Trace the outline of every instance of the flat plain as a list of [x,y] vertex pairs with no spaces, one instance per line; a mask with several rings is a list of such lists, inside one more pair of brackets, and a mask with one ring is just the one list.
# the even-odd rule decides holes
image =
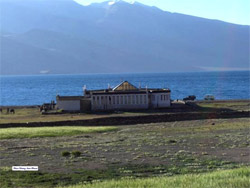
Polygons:
[[[225,119],[213,119],[167,122],[128,125],[107,127],[95,127],[96,130],[86,131],[88,127],[71,126],[69,127],[54,127],[50,128],[46,127],[22,128],[25,132],[24,136],[20,137],[10,135],[19,131],[21,135],[20,128],[2,128],[0,134],[0,187],[46,187],[67,186],[80,184],[89,187],[96,187],[103,185],[94,183],[101,181],[111,186],[112,184],[117,185],[114,181],[124,181],[124,178],[131,178],[136,181],[149,181],[154,182],[154,179],[147,179],[165,177],[176,178],[190,175],[194,176],[209,172],[228,169],[244,168],[241,179],[237,187],[248,187],[249,183],[250,141],[249,131],[250,127],[250,118],[230,118]],[[11,172],[10,167],[17,165],[24,165],[39,166],[39,172]],[[227,106],[234,110],[248,110],[248,103],[241,104],[235,103]],[[218,104],[214,106],[204,108],[220,108]],[[49,129],[56,131],[48,134]],[[41,131],[46,134],[40,135]],[[73,129],[73,133],[69,131]],[[178,187],[176,183],[174,187]],[[205,103],[204,106],[209,104]]]
[[38,106],[24,107],[10,107],[15,109],[15,114],[10,114],[12,113],[6,114],[6,107],[2,107],[3,112],[0,115],[0,128],[1,124],[12,123],[18,123],[45,122],[66,121],[85,120],[99,118],[115,117],[120,116],[124,117],[131,116],[135,116],[152,115],[163,114],[179,112],[218,112],[223,110],[238,111],[250,111],[250,100],[235,100],[233,101],[225,101],[219,102],[215,101],[207,102],[197,102],[193,104],[195,104],[195,108],[190,109],[190,106],[180,104],[180,107],[175,108],[175,110],[170,109],[152,110],[122,112],[122,111],[117,112],[93,113],[60,113],[60,111],[52,111],[55,113],[43,114],[41,113]]

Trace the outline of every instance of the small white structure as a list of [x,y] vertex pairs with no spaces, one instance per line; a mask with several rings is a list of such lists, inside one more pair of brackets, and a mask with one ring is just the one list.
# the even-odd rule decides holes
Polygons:
[[83,97],[79,96],[57,96],[57,108],[67,111],[80,111],[80,102]]
[[138,88],[126,81],[113,88],[113,89],[109,87],[108,89],[100,90],[88,90],[84,86],[84,96],[68,97],[57,96],[57,107],[64,110],[69,111],[73,111],[88,110],[95,111],[116,110],[124,110],[141,109],[158,108],[162,108],[169,107],[171,103],[170,102],[170,95],[171,91],[168,89],[156,89],[142,88]]
[[170,98],[170,92],[164,92],[158,91],[160,92],[154,92],[150,93],[151,99],[151,104],[152,108],[160,108],[169,107],[171,105]]

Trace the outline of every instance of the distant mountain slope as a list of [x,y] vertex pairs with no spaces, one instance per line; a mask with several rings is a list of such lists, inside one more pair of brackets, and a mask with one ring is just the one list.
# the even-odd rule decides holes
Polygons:
[[249,69],[249,26],[238,25],[229,23],[162,11],[155,7],[146,6],[139,3],[130,4],[122,1],[112,4],[108,2],[98,3],[83,7],[72,0],[38,0],[34,1],[28,0],[0,0],[1,14],[0,18],[2,38],[1,43],[1,63],[2,67],[1,74],[37,74],[42,70],[51,70],[51,73],[76,73],[127,72],[155,72],[178,71],[199,71],[204,67]]

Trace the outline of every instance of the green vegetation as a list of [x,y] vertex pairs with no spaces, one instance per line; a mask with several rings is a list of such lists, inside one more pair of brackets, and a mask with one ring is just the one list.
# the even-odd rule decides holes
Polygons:
[[[9,123],[16,123],[39,122],[44,122],[63,121],[84,120],[88,119],[101,118],[119,116],[137,116],[161,114],[168,113],[169,110],[164,111],[164,110],[141,111],[128,112],[110,113],[100,113],[94,114],[88,113],[60,114],[61,111],[57,111],[59,114],[51,114],[47,115],[41,114],[38,107],[23,108],[15,108],[15,114],[6,114],[6,109],[4,108],[2,113],[0,113],[0,124]],[[224,109],[236,111],[250,111],[250,101],[233,101],[217,102],[215,101],[195,103],[202,108],[194,109],[192,110],[200,112],[208,111],[212,111]],[[185,108],[180,107],[180,110],[184,110],[185,113]]]
[[[247,121],[240,121],[244,119],[247,120],[249,119],[247,118],[241,118],[241,120],[233,120],[230,122],[227,121],[223,122],[218,122],[215,120],[211,120],[211,122],[209,125],[208,123],[201,126],[195,126],[189,127],[191,126],[185,127],[178,127],[180,126],[169,127],[167,128],[169,132],[175,132],[175,133],[179,132],[194,133],[198,134],[199,133],[203,133],[215,131],[223,131],[230,130],[245,129],[250,128],[249,122]],[[169,140],[170,143],[176,142],[176,140]]]
[[0,115],[0,124],[9,123],[17,123],[38,122],[47,122],[62,121],[66,121],[71,120],[69,121],[78,120],[84,120],[88,119],[99,118],[117,116],[122,116],[141,115],[145,115],[149,113],[143,112],[123,112],[116,114],[118,113],[100,113],[96,114],[86,113],[76,113],[72,114],[68,113],[60,114],[51,114],[47,115],[41,114],[38,107],[34,107],[32,108],[15,108],[15,114],[8,114],[6,113],[6,109],[3,109],[3,111]]
[[250,102],[229,102],[231,101],[227,102],[218,102],[214,101],[212,102],[205,102],[197,103],[200,107],[207,108],[214,108],[219,109],[221,108],[231,110],[237,110],[235,111],[239,110],[241,111],[242,110],[249,111],[250,109]]
[[77,114],[79,113],[73,114],[53,114],[47,115],[41,114],[41,113],[38,107],[34,107],[32,108],[16,108],[15,110],[15,114],[7,114],[5,108],[3,111],[0,115],[0,124],[3,123],[17,123],[36,122],[45,122],[62,121],[73,120],[90,119],[95,117],[94,115],[88,114]]
[[69,157],[70,156],[70,152],[66,151],[64,151],[60,154],[64,157]]
[[[150,177],[155,176],[167,178],[173,176],[178,178],[183,176],[175,176],[178,175],[184,175],[188,177],[188,174],[195,174],[191,177],[199,177],[201,173],[206,172],[213,170],[220,169],[227,169],[236,168],[240,166],[232,164],[227,164],[226,162],[213,160],[208,160],[203,162],[201,169],[177,166],[159,166],[137,165],[130,165],[117,168],[109,166],[106,170],[100,169],[85,170],[83,169],[74,169],[74,173],[58,173],[50,172],[52,173],[40,172],[14,172],[7,168],[0,168],[0,187],[3,188],[17,187],[22,188],[31,187],[38,188],[42,187],[47,188],[58,186],[65,186],[76,185],[80,183],[88,184],[89,183],[93,183],[94,187],[102,187],[102,185],[100,184],[95,185],[95,181],[96,182],[102,181],[107,182],[107,187],[109,187],[108,182],[122,182],[128,178],[131,180],[140,181],[142,182]],[[207,165],[212,164],[214,168],[210,170]],[[241,168],[243,169],[247,169],[249,174],[250,168]],[[79,188],[83,185],[82,184],[75,188]],[[116,187],[120,187],[118,183]],[[154,179],[155,178],[150,178],[149,180]],[[145,178],[143,179],[137,179],[138,178]],[[154,180],[160,180],[160,178]]]
[[192,174],[184,175],[169,177],[160,177],[146,178],[140,179],[126,178],[119,180],[109,180],[102,182],[98,182],[90,184],[83,184],[65,187],[63,188],[118,188],[116,187],[123,188],[128,188],[126,187],[135,188],[161,188],[165,187],[172,188],[213,188],[223,188],[221,187],[230,188],[228,187],[246,188],[250,187],[250,167],[246,168],[242,168],[230,170],[221,171],[217,171],[209,173],[201,174]]
[[[243,167],[249,172],[249,144],[250,140],[249,133],[249,118],[231,118],[229,119],[214,119],[168,122],[141,124],[123,126],[115,127],[111,127],[113,131],[101,130],[95,129],[95,133],[91,133],[82,134],[78,129],[86,129],[85,127],[77,127],[76,133],[81,135],[75,136],[67,135],[60,129],[66,127],[46,127],[42,130],[57,130],[66,136],[46,138],[46,137],[23,139],[8,139],[0,140],[0,151],[1,155],[0,172],[0,188],[14,188],[14,187],[25,188],[29,187],[36,188],[40,187],[47,188],[59,186],[69,186],[82,184],[86,186],[103,187],[106,183],[108,187],[114,187],[112,182],[117,183],[127,181],[127,187],[133,187],[133,181],[136,187],[137,180],[143,187],[158,187],[151,184],[154,181],[159,182],[159,186],[166,183],[166,187],[171,187],[173,181],[174,188],[185,184],[185,187],[196,187],[196,185],[190,184],[191,179],[197,179],[202,178],[197,183],[197,187],[204,187],[202,183],[206,182],[211,187],[244,187],[248,185],[244,179],[246,175],[245,170],[237,174],[242,174],[242,178],[236,174],[225,176],[224,180],[220,174],[229,174],[233,171],[221,171]],[[11,172],[10,167],[14,165],[24,165],[39,166],[39,172]],[[30,130],[29,136],[42,128],[28,128],[24,130]],[[221,170],[218,176],[203,173],[216,172]],[[7,130],[15,130],[19,134],[23,132],[16,128],[10,128]],[[210,183],[212,178],[215,183]],[[86,127],[89,129],[98,127]],[[107,129],[107,127],[101,127],[100,128]],[[119,183],[116,187],[121,187]],[[206,174],[208,178],[204,177]]]
[[75,158],[78,157],[82,154],[80,151],[72,151],[71,153],[68,151],[64,151],[60,154],[64,157],[70,157],[68,156],[73,155],[71,156]]
[[81,152],[79,151],[72,151],[72,156],[75,157],[79,157],[81,154]]
[[45,127],[25,128],[5,128],[1,129],[0,134],[0,139],[7,139],[22,138],[26,138],[45,137],[51,137],[66,136],[70,136],[77,135],[85,133],[104,132],[117,130],[119,128],[110,126],[108,127],[90,127],[70,126],[63,126],[61,127]]

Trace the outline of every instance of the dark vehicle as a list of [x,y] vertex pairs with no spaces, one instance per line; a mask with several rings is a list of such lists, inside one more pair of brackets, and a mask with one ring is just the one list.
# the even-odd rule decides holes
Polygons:
[[207,94],[204,98],[204,100],[215,100],[215,97],[213,95],[209,94]]
[[183,98],[183,102],[184,101],[190,100],[193,101],[197,98],[196,97],[195,95],[191,95],[185,98]]

